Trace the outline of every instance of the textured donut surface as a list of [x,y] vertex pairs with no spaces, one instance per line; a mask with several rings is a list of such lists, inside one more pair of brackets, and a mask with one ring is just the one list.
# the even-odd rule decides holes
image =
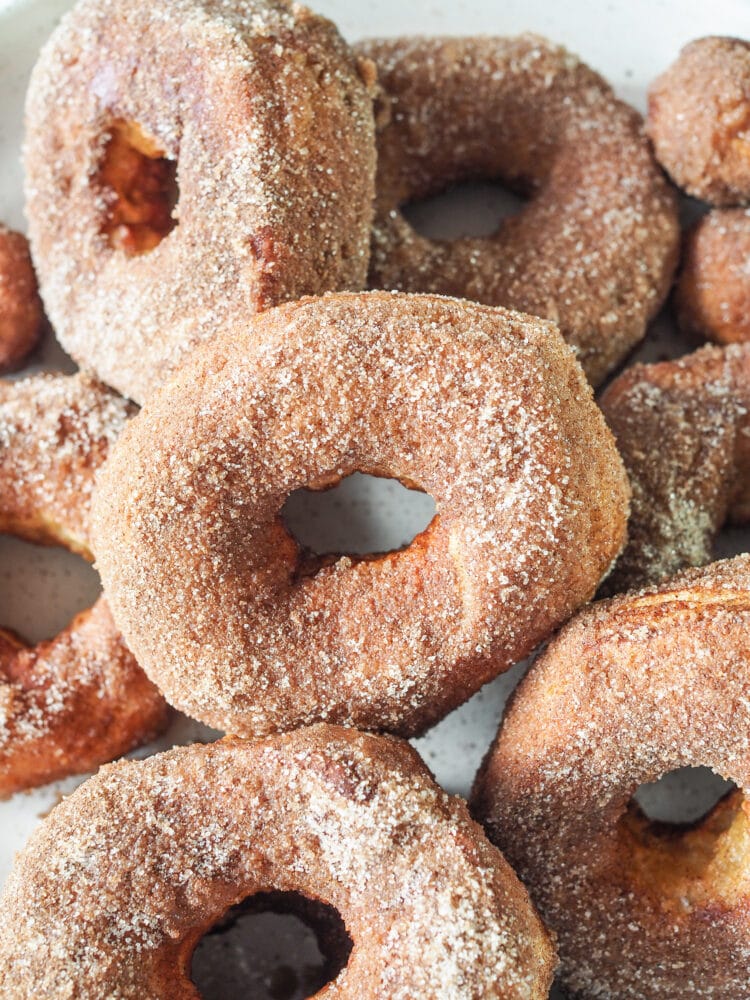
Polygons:
[[[678,251],[679,233],[674,198],[653,159],[638,113],[616,99],[608,84],[570,53],[535,35],[513,38],[417,38],[364,42],[356,50],[375,61],[385,100],[385,123],[378,131],[377,203],[370,272],[371,287],[442,293],[513,308],[556,321],[567,341],[575,346],[589,379],[597,385],[641,338],[668,291]],[[478,178],[495,179],[530,198],[518,215],[503,219],[494,237],[435,241],[419,235],[402,214],[403,205],[435,194],[457,182]]]
[[[166,723],[166,705],[138,666],[114,624],[107,604],[103,597],[54,638],[31,647],[13,633],[0,628],[0,798],[70,774],[84,772],[127,751],[155,736]],[[0,382],[0,530],[39,543],[61,545],[90,559],[90,513],[94,476],[133,411],[124,401],[87,376],[42,375],[17,382]]]
[[[287,305],[251,319],[240,317],[194,356],[130,423],[100,478],[95,503],[95,553],[113,613],[136,657],[174,706],[225,731],[245,736],[322,720],[411,734],[428,726],[530,650],[591,594],[623,544],[628,492],[624,470],[582,372],[554,326],[530,317],[446,298],[377,293],[331,295]],[[306,573],[302,552],[278,516],[289,494],[302,487],[324,488],[355,471],[389,476],[433,495],[439,513],[407,549],[375,558],[343,558]]]
[[237,306],[250,313],[301,295],[340,288],[362,288],[366,279],[375,167],[372,106],[367,84],[373,68],[358,64],[332,24],[285,0],[80,0],[46,45],[34,71],[27,98],[26,195],[32,245],[45,305],[62,343],[80,364],[139,402],[194,343],[206,339]]
[[706,347],[676,361],[633,366],[612,382],[599,401],[626,467],[633,491],[627,543],[604,587],[611,593],[661,580],[687,565],[703,565],[711,560],[713,542],[725,522],[746,523],[750,518],[750,343],[723,348]]
[[750,209],[716,209],[700,220],[686,238],[682,267],[677,286],[676,302],[680,326],[687,331],[720,343],[746,342],[750,340]]
[[0,224],[0,373],[17,368],[37,343],[42,328],[43,314],[28,245],[24,236]]
[[93,1000],[106,996],[138,1000],[197,1000],[199,994],[190,981],[190,957],[201,936],[233,905],[261,891],[293,892],[329,904],[340,913],[353,944],[348,964],[317,998],[456,1000],[543,1000],[551,984],[555,952],[519,880],[469,816],[464,802],[440,790],[414,750],[401,741],[326,725],[254,742],[230,739],[208,746],[194,745],[136,762],[109,765],[56,808],[22,853],[5,889],[0,910],[0,987],[7,1000],[67,996]]
[[[516,692],[474,788],[474,810],[520,875],[542,915],[557,935],[565,994],[575,998],[674,1000],[711,997],[745,1000],[750,979],[750,825],[747,795],[750,790],[750,557],[744,556],[689,571],[656,588],[590,606],[568,624],[530,671]],[[631,800],[638,786],[679,767],[705,765],[739,786],[697,825],[666,827],[648,820]]]
[[732,37],[705,37],[691,42],[683,48],[677,60],[654,82],[649,92],[648,130],[658,159],[677,184],[689,194],[717,205],[735,205],[750,202],[750,42]]

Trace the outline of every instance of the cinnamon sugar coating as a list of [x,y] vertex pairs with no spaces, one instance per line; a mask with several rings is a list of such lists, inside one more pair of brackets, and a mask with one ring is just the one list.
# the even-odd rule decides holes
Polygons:
[[277,890],[327,902],[339,912],[354,943],[348,964],[316,997],[409,1000],[541,1000],[548,995],[554,963],[554,949],[519,880],[469,816],[464,802],[441,791],[414,750],[402,741],[324,725],[256,742],[226,739],[214,745],[185,747],[138,762],[121,762],[104,769],[55,809],[18,858],[0,904],[0,989],[7,1000],[69,996],[84,1000],[118,997],[122,1000],[199,1000],[189,972],[192,953],[200,938],[233,905],[256,893]]
[[[524,881],[542,915],[557,934],[565,994],[580,1000],[679,1000],[711,997],[746,1000],[750,975],[750,669],[747,635],[750,628],[750,557],[745,555],[681,574],[657,588],[594,604],[569,623],[537,662],[514,695],[496,741],[480,771],[473,794],[474,811]],[[668,828],[649,821],[631,800],[638,786],[679,767],[707,765],[739,787],[696,826]]]
[[43,321],[43,314],[28,245],[24,236],[0,224],[0,372],[9,371],[19,366],[39,341]]
[[[117,631],[104,597],[91,609],[79,615],[57,637],[32,647],[12,633],[0,628],[0,798],[72,774],[85,772],[153,738],[166,723],[166,706],[155,688],[145,677]],[[0,382],[0,530],[38,543],[61,545],[90,559],[89,522],[94,477],[132,410],[125,402],[87,376],[42,375],[16,383]]]
[[367,271],[375,163],[371,86],[372,68],[358,63],[331,23],[285,0],[79,0],[44,48],[31,78],[26,111],[26,193],[32,245],[45,305],[62,343],[78,362],[134,400],[141,401],[193,345],[210,337],[238,308],[249,314],[307,293],[364,286]]
[[[386,113],[378,134],[377,204],[370,271],[370,286],[418,292],[439,292],[524,311],[557,322],[566,340],[575,346],[589,379],[597,385],[639,341],[668,292],[678,252],[679,230],[674,197],[653,159],[639,114],[616,98],[608,84],[573,55],[538,36],[524,35],[517,38],[422,38],[368,41],[356,49],[376,62]],[[404,203],[429,197],[457,182],[479,177],[498,181],[530,198],[519,215],[503,219],[494,237],[435,241],[418,235],[400,211]]]
[[690,194],[716,205],[735,205],[750,202],[750,42],[732,37],[706,37],[692,41],[682,49],[678,58],[652,85],[649,92],[648,130],[658,159],[678,186]]
[[[582,372],[554,325],[520,314],[439,297],[375,292],[310,298],[252,318],[241,316],[191,359],[129,424],[101,475],[95,501],[95,553],[115,618],[143,667],[176,707],[227,732],[248,736],[322,720],[413,735],[434,722],[532,649],[591,595],[624,542],[628,495],[625,473]],[[437,501],[438,515],[406,550],[363,560],[343,557],[309,575],[302,553],[278,516],[288,495],[302,486],[323,488],[356,470],[395,478],[429,492]]]
[[687,236],[681,272],[677,287],[676,303],[680,326],[689,333],[694,333],[720,343],[729,343],[750,340],[750,209],[717,209],[705,216]]
[[699,565],[711,561],[714,539],[725,522],[746,523],[750,517],[750,343],[723,348],[706,347],[676,361],[632,366],[614,381],[598,401],[613,433],[630,479],[632,498],[627,544],[605,586],[610,593],[661,580],[687,565]]

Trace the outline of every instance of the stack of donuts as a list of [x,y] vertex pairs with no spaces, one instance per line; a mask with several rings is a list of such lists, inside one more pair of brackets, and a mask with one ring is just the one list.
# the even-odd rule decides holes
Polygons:
[[[0,227],[0,369],[22,366],[48,322],[81,371],[0,380],[0,532],[69,549],[96,563],[104,595],[52,640],[34,645],[0,629],[0,798],[106,764],[49,814],[21,853],[0,899],[0,995],[8,1000],[197,999],[190,962],[201,939],[248,899],[296,912],[316,926],[331,976],[316,997],[534,1000],[548,996],[554,976],[574,999],[750,997],[750,555],[710,563],[721,525],[750,518],[750,236],[750,43],[722,37],[695,41],[651,88],[648,123],[576,56],[539,36],[376,40],[349,47],[331,22],[287,0],[79,0],[42,50],[27,92],[24,162],[29,239]],[[397,480],[436,499],[436,517],[406,548],[384,554],[314,556],[292,534],[281,513],[291,493],[331,488],[356,471]],[[409,743],[501,673],[541,649],[511,701],[467,803],[441,789]],[[476,177],[500,182],[527,200],[491,237],[439,241],[418,234],[403,207]],[[683,827],[651,821],[633,799],[637,788],[680,766],[707,765],[738,786],[697,823]],[[677,273],[674,307],[683,330],[719,341],[675,361],[632,366],[612,379],[668,297]],[[117,760],[165,730],[174,709],[221,731],[224,738],[134,760]],[[676,186],[715,207],[682,239]]]

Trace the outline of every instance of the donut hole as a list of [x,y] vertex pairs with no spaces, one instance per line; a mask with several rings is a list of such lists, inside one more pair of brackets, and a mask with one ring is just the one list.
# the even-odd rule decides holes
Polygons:
[[493,236],[500,227],[503,219],[516,215],[522,210],[526,202],[524,198],[498,183],[483,180],[458,183],[433,196],[412,201],[402,207],[402,212],[407,221],[416,232],[427,239],[449,241],[467,237],[482,238]]
[[430,525],[436,513],[436,503],[430,495],[416,488],[408,488],[397,480],[356,472],[322,489],[299,489],[290,495],[282,508],[281,515],[286,528],[304,552],[316,556],[347,556],[361,557],[403,550]]
[[29,643],[34,644],[52,638],[65,628],[78,613],[92,606],[102,591],[98,574],[84,559],[62,548],[37,545],[0,533],[0,629],[10,629]]
[[341,916],[334,908],[296,893],[269,892],[256,894],[230,910],[201,940],[193,953],[191,978],[204,1000],[223,1000],[227,997],[251,996],[257,1000],[301,1000],[314,995],[337,976],[346,965],[353,946]]
[[174,214],[179,198],[176,161],[166,157],[159,144],[136,123],[120,120],[111,123],[99,173],[99,183],[104,192],[106,211],[103,230],[111,246],[131,256],[147,253],[155,248],[178,225]]
[[723,778],[708,767],[685,767],[668,772],[656,781],[641,785],[635,793],[632,800],[644,816],[653,824],[664,826],[692,826],[702,821],[714,808],[723,799],[737,787],[734,783]]

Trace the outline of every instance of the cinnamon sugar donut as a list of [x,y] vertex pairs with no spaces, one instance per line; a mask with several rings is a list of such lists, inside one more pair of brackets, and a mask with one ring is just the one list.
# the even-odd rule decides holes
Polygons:
[[[116,628],[103,597],[91,609],[80,614],[54,639],[31,647],[11,632],[0,629],[0,798],[75,773],[82,773],[145,742],[158,733],[166,722],[166,705],[139,668]],[[43,544],[60,545],[91,559],[89,535],[90,508],[94,476],[132,411],[125,402],[83,374],[70,377],[45,375],[14,383],[0,382],[0,531]]]
[[[558,939],[564,988],[570,997],[624,1000],[747,999],[750,979],[750,705],[750,557],[745,556],[687,572],[656,588],[590,606],[566,626],[520,685],[474,787],[474,810],[486,823],[491,839],[508,855]],[[740,788],[695,826],[669,826],[649,821],[631,799],[638,786],[687,765],[707,765]]]
[[680,277],[677,286],[676,304],[680,326],[689,333],[695,333],[719,343],[728,343],[750,340],[750,209],[713,210],[699,222],[687,237]]
[[648,129],[658,159],[677,184],[688,193],[716,205],[735,205],[750,201],[750,43],[739,38],[723,37],[704,37],[691,42],[683,48],[676,62],[654,82],[649,91]]
[[17,368],[36,345],[42,329],[43,315],[27,241],[24,236],[0,224],[0,373]]
[[62,343],[78,362],[131,398],[140,402],[195,343],[209,338],[238,308],[251,313],[289,299],[336,288],[361,288],[366,280],[375,165],[370,66],[358,63],[331,23],[286,0],[81,0],[48,42],[33,73],[27,99],[26,188],[32,245],[45,304]]
[[[446,298],[378,293],[310,298],[249,319],[241,315],[182,368],[127,427],[101,476],[95,502],[95,553],[113,613],[136,657],[174,706],[227,732],[248,736],[320,720],[413,734],[434,722],[528,652],[590,595],[623,544],[628,494],[624,471],[580,367],[552,325],[530,317]],[[394,478],[434,496],[439,514],[407,549],[370,559],[342,558],[311,568],[279,516],[287,496],[301,487],[325,489],[356,470]]]
[[[573,55],[538,36],[524,35],[517,38],[424,38],[369,41],[358,46],[357,52],[375,61],[388,112],[378,134],[377,203],[370,272],[370,286],[420,292],[440,292],[517,309],[556,321],[567,341],[575,346],[589,379],[596,385],[636,345],[668,292],[678,251],[679,231],[674,198],[653,159],[638,113],[616,99],[608,84]],[[480,177],[496,180],[530,197],[520,214],[503,220],[494,237],[437,241],[418,236],[401,212],[403,204],[431,196],[457,182]]]
[[610,385],[599,401],[625,464],[633,491],[627,545],[605,585],[610,593],[662,579],[688,565],[698,565],[711,561],[714,538],[727,520],[743,523],[750,519],[750,344],[722,348],[706,347],[676,361],[630,367]]
[[105,768],[55,809],[20,855],[3,894],[0,909],[0,989],[5,1000],[68,996],[89,1000],[115,996],[123,1000],[197,1000],[199,994],[190,979],[191,956],[199,940],[235,903],[269,890],[329,904],[340,913],[354,947],[339,976],[315,996],[356,1000],[432,998],[439,1000],[541,1000],[548,995],[554,961],[553,947],[519,880],[469,816],[464,801],[439,789],[416,752],[402,741],[327,725],[253,742],[231,739],[211,745],[184,747],[137,762],[122,762]]

